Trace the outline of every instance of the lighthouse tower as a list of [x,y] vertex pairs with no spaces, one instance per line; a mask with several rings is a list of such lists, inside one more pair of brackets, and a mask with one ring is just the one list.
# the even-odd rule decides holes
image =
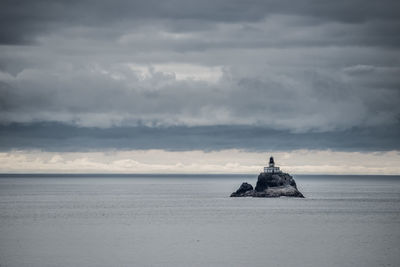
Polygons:
[[268,167],[264,167],[264,173],[281,173],[281,171],[279,167],[275,167],[274,157],[273,159],[272,155],[269,160],[269,164]]

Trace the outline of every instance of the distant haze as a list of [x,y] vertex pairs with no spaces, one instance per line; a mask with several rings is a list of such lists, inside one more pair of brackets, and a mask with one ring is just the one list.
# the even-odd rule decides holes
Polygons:
[[[209,1],[174,0],[156,1],[41,1],[6,1],[0,2],[0,172],[34,171],[90,172],[99,168],[104,171],[129,172],[199,172],[220,172],[227,163],[226,172],[249,172],[263,163],[270,154],[291,156],[292,160],[283,163],[287,168],[300,173],[373,173],[399,174],[400,159],[400,3],[396,1],[349,0],[343,1],[282,0],[254,1],[219,0]],[[158,151],[162,158],[154,157],[152,162],[140,156]],[[69,159],[72,155],[82,162],[90,158],[86,166]],[[52,166],[45,163],[54,156],[60,161]],[[108,153],[118,153],[118,157],[113,160]],[[307,162],[298,157],[307,153]]]

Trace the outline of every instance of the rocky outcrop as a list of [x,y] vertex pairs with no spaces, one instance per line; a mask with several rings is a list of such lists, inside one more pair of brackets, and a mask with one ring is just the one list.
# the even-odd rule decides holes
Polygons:
[[244,182],[237,191],[232,193],[231,196],[232,197],[248,196],[252,196],[253,194],[253,187],[252,185],[247,183],[248,182]]
[[271,187],[259,192],[255,191],[253,195],[251,196],[256,197],[279,197],[283,196],[290,197],[295,197],[304,198],[304,197],[301,192],[299,192],[295,187],[288,185],[290,186],[287,186]]
[[258,177],[257,183],[255,189],[248,183],[243,183],[237,191],[231,194],[231,197],[280,197],[280,196],[304,198],[303,194],[297,189],[297,185],[292,176],[286,173],[261,173]]

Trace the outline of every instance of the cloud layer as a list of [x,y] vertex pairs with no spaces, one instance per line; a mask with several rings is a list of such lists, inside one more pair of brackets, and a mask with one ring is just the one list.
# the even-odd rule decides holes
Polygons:
[[91,127],[79,127],[56,123],[35,123],[31,124],[13,124],[0,127],[0,151],[31,149],[62,152],[67,151],[73,152],[84,151],[109,150],[160,149],[172,151],[184,151],[197,150],[210,151],[232,149],[238,149],[250,151],[287,151],[303,149],[346,151],[362,151],[366,152],[400,150],[400,128],[356,128],[338,131],[305,133],[295,133],[285,130],[275,130],[263,127],[245,126],[199,126],[193,127],[185,126],[163,127],[146,126],[101,128]]
[[[398,1],[295,1],[182,1],[178,0],[158,1],[87,1],[20,1],[18,5],[13,1],[2,1],[0,8],[0,118],[3,150],[17,148],[68,149],[68,139],[73,150],[79,147],[86,149],[122,148],[137,149],[157,148],[166,149],[267,149],[271,147],[286,149],[330,149],[366,151],[400,149],[396,136],[400,128],[400,57],[399,49],[400,7]],[[57,142],[50,141],[59,138],[61,128],[68,137]],[[109,134],[107,142],[100,136]]]

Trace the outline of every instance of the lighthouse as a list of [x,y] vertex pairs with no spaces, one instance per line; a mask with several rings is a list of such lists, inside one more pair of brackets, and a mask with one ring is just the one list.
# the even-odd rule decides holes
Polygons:
[[269,160],[269,162],[268,167],[264,167],[264,173],[281,173],[281,171],[279,167],[275,167],[274,157],[273,159],[272,155]]

